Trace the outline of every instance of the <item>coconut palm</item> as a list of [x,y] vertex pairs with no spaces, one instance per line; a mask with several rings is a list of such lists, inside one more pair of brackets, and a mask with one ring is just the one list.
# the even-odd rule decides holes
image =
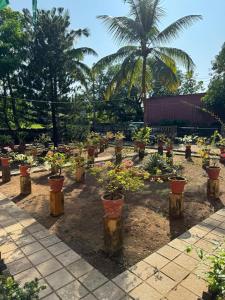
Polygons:
[[108,28],[118,42],[124,45],[115,53],[102,58],[95,66],[96,69],[101,69],[110,64],[117,63],[121,63],[121,67],[119,71],[113,79],[106,93],[106,97],[109,98],[113,91],[128,82],[131,88],[134,83],[141,82],[141,96],[143,101],[147,98],[147,90],[155,83],[153,82],[173,86],[178,83],[176,76],[176,63],[180,63],[189,70],[194,69],[194,64],[190,56],[184,51],[180,49],[163,46],[164,43],[167,43],[178,36],[181,31],[202,18],[200,15],[189,15],[181,18],[176,21],[163,30],[159,31],[159,22],[165,13],[160,0],[123,0],[130,5],[129,17],[124,16],[116,17],[105,15],[98,16]]

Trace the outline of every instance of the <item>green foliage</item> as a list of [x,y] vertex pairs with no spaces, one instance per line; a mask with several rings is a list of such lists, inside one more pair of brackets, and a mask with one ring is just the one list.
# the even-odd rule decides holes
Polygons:
[[0,275],[0,300],[30,300],[39,299],[39,295],[40,291],[46,288],[45,286],[40,286],[38,280],[37,278],[33,281],[25,283],[24,287],[21,288],[17,282],[12,278],[14,277],[7,277]]
[[205,97],[202,100],[207,109],[211,110],[216,114],[224,121],[225,119],[225,43],[224,43],[220,52],[216,57],[212,67],[213,71],[213,75],[207,92]]
[[99,145],[101,137],[99,133],[94,132],[90,132],[87,137],[87,145],[90,146],[97,147]]
[[31,166],[35,164],[35,162],[33,156],[29,155],[21,154],[15,154],[13,157],[13,159],[14,161],[24,165],[27,165]]
[[7,146],[13,143],[12,137],[8,135],[0,135],[0,147],[1,147]]
[[144,162],[144,169],[151,175],[159,175],[170,174],[174,172],[174,168],[171,165],[168,160],[159,154],[157,153],[155,153],[148,156],[147,157]]
[[36,145],[37,144],[41,144],[45,146],[47,142],[48,143],[52,142],[51,141],[51,138],[48,134],[42,133],[44,134],[40,134],[35,140]]
[[133,167],[127,168],[127,162],[123,164],[117,165],[110,162],[106,162],[108,163],[104,163],[96,164],[91,170],[91,174],[95,175],[100,185],[104,187],[105,193],[109,198],[111,200],[117,199],[118,195],[122,194],[127,191],[135,192],[139,190],[144,187],[144,179],[148,178],[148,174],[140,169]]
[[149,143],[151,130],[153,130],[149,127],[144,127],[142,128],[141,128],[135,132],[132,138],[134,141],[141,142],[147,144]]
[[188,145],[192,145],[192,144],[196,143],[196,142],[198,138],[198,136],[190,135],[185,135],[184,137],[179,140],[184,144],[188,146]]
[[45,162],[47,167],[51,168],[55,168],[58,172],[59,175],[61,175],[62,169],[66,162],[66,158],[65,154],[58,152],[55,150],[51,150],[50,152],[49,150],[44,159]]

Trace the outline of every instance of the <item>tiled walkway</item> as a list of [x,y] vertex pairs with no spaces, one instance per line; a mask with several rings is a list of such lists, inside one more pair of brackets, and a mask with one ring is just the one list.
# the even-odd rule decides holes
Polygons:
[[187,254],[185,249],[191,245],[195,248],[201,248],[209,253],[215,252],[219,242],[224,244],[225,236],[225,209],[220,210],[207,219],[157,251],[110,281],[102,274],[83,259],[56,236],[52,234],[7,198],[0,194],[0,251],[12,275],[22,284],[35,278],[40,279],[40,283],[48,287],[40,293],[41,299],[52,300],[60,299],[65,300],[127,300],[131,299],[142,300],[157,300],[161,299],[176,300],[199,300],[207,289],[203,273],[209,269],[207,263],[200,263],[197,255],[194,250]]

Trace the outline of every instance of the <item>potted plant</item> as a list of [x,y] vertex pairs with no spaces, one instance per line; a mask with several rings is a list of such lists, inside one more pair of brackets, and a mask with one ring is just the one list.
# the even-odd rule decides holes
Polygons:
[[87,146],[88,156],[90,160],[94,162],[94,157],[97,156],[98,152],[98,148],[100,141],[100,136],[99,134],[94,132],[90,132],[87,137]]
[[14,161],[19,162],[19,165],[20,175],[25,177],[30,175],[30,170],[34,162],[33,156],[29,155],[21,154],[16,154],[14,157]]
[[176,175],[176,176],[169,177],[169,180],[171,191],[173,194],[182,194],[184,190],[184,188],[187,182],[185,178],[181,176]]
[[211,152],[210,163],[208,167],[207,165],[206,171],[208,175],[209,179],[213,180],[217,180],[219,177],[219,176],[221,169],[218,165],[218,157],[217,157],[215,152]]
[[170,158],[174,155],[172,155],[173,145],[172,140],[169,138],[167,138],[166,141],[166,157],[168,158]]
[[158,134],[157,137],[158,150],[158,154],[163,155],[163,151],[166,138],[167,137],[163,134]]
[[75,179],[77,183],[83,182],[84,181],[85,173],[85,167],[87,162],[86,161],[85,157],[83,155],[83,144],[81,143],[77,145],[78,152],[75,155],[75,156],[70,159],[71,167],[71,169],[74,173],[75,171]]
[[5,147],[0,151],[0,155],[1,165],[3,167],[7,167],[9,166],[11,157],[13,157],[14,154],[13,153],[11,149],[12,148],[6,147]]
[[109,141],[113,139],[114,138],[114,134],[110,131],[108,131],[107,133],[106,131],[105,140],[105,148],[108,148]]
[[150,137],[151,129],[150,127],[143,127],[136,131],[133,136],[133,139],[137,148],[139,152],[139,159],[143,159],[145,154],[145,148],[146,146],[149,142]]
[[192,144],[196,141],[198,137],[197,136],[189,135],[185,135],[181,140],[182,142],[185,146],[185,159],[189,160],[189,161],[191,160],[192,152]]
[[122,213],[122,209],[124,204],[124,200],[125,192],[130,191],[134,192],[144,187],[144,179],[148,177],[148,175],[146,172],[139,170],[139,176],[136,175],[136,168],[133,167],[127,168],[120,164],[120,165],[113,164],[112,162],[108,162],[95,165],[91,170],[91,173],[95,175],[100,185],[104,187],[105,192],[101,198],[103,205],[104,210],[106,215],[114,218],[118,218]]
[[13,151],[14,149],[14,144],[11,136],[7,135],[0,135],[0,151],[2,148],[2,150],[6,147],[10,147]]
[[119,132],[118,132],[114,135],[115,139],[115,149],[116,163],[119,164],[121,163],[122,159],[123,142],[123,141],[125,137],[123,133]]
[[51,169],[54,166],[56,173],[54,173],[54,175],[49,176],[48,180],[50,187],[51,190],[55,192],[58,192],[62,190],[63,185],[64,181],[64,177],[62,174],[62,167],[65,165],[66,161],[65,155],[56,151],[52,151],[52,152],[47,154],[45,158],[46,162],[50,165]]
[[211,147],[210,143],[208,139],[203,137],[200,137],[197,139],[198,153],[202,159],[202,165],[203,169],[206,169],[210,164],[210,155]]
[[43,133],[42,135],[41,133],[35,141],[36,144],[40,144],[44,146],[44,148],[48,149],[49,147],[50,142],[51,144],[51,137],[47,134]]

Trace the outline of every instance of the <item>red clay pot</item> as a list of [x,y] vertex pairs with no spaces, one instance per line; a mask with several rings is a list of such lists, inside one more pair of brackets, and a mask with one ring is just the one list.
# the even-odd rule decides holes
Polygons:
[[88,147],[88,156],[92,157],[95,156],[95,147]]
[[20,175],[23,176],[29,176],[30,175],[29,171],[30,167],[29,165],[19,165]]
[[124,203],[124,196],[122,195],[116,200],[112,200],[106,199],[106,197],[104,194],[101,198],[103,205],[104,210],[106,215],[113,218],[117,218],[122,215],[122,210]]
[[60,192],[62,189],[64,181],[64,176],[54,175],[56,176],[50,176],[48,179],[48,181],[50,186],[50,190],[54,192]]
[[2,157],[1,159],[1,163],[2,167],[8,167],[9,165],[10,158],[6,158]]
[[209,179],[216,180],[220,177],[219,176],[221,168],[219,167],[209,167],[206,169]]
[[225,152],[225,146],[221,146],[220,149],[221,154],[224,154]]
[[171,190],[173,194],[179,194],[183,193],[184,189],[184,188],[186,184],[187,183],[185,178],[184,177],[174,176],[175,177],[171,177],[169,178],[170,186]]
[[138,149],[145,150],[146,144],[142,142],[137,142],[137,146],[140,148]]

